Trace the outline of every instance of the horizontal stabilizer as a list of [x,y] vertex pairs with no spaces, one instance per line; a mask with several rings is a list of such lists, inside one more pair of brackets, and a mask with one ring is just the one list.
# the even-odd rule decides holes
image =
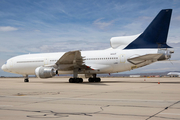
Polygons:
[[135,65],[141,64],[142,63],[148,60],[157,61],[157,59],[163,54],[146,54],[148,55],[144,55],[140,56],[127,59],[129,62]]

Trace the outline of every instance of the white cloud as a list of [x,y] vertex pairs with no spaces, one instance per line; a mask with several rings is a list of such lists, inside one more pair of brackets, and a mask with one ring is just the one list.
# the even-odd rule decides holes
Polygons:
[[[64,42],[53,44],[48,44],[40,46],[38,51],[45,52],[64,52],[76,50],[99,50],[106,49],[110,47],[109,43],[99,42],[91,42],[75,41],[69,41],[65,42],[64,40]],[[93,47],[92,45],[93,43]]]
[[14,51],[10,49],[6,46],[2,46],[4,45],[0,46],[0,52],[3,52],[8,53],[6,52],[12,53]]
[[176,16],[175,15],[174,20],[180,21],[180,15]]
[[93,26],[94,25],[100,29],[102,29],[103,30],[111,25],[113,25],[111,24],[115,21],[114,20],[107,22],[102,22],[103,18],[100,18],[96,20],[93,22]]
[[126,31],[128,31],[129,34],[138,34],[135,32],[140,31],[138,33],[142,32],[142,27],[141,29],[142,23],[137,22],[133,22],[133,23],[128,24],[123,27]]
[[0,31],[6,32],[9,31],[15,31],[19,29],[14,27],[8,26],[1,26],[0,29]]
[[36,32],[42,32],[39,30],[33,30]]

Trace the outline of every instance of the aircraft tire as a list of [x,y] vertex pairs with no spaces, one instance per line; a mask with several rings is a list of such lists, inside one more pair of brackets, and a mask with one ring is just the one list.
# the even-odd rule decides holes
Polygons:
[[83,81],[83,79],[81,78],[79,78],[79,83],[82,83]]
[[69,81],[69,83],[73,83],[73,78],[70,78]]
[[69,83],[82,83],[83,81],[83,79],[81,78],[70,78],[69,81]]
[[95,82],[94,78],[89,78],[88,81],[91,82]]
[[29,82],[29,79],[24,79],[24,82]]
[[80,79],[78,78],[74,78],[74,83],[79,83]]
[[99,78],[95,78],[95,82],[101,82],[101,79]]

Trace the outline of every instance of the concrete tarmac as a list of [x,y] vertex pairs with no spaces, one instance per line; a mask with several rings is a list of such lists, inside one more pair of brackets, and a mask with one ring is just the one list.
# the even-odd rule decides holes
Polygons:
[[0,78],[0,120],[23,120],[27,119],[32,120],[60,120],[101,120],[147,120],[180,120],[180,78],[102,78],[102,83],[89,83],[85,78],[83,83],[68,83],[68,78],[58,78],[44,79],[30,78],[30,83],[24,83],[22,78]]

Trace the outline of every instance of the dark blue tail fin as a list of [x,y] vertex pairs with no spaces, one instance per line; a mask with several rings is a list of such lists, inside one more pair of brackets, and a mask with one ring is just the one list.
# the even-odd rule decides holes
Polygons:
[[151,48],[172,48],[166,44],[167,38],[170,22],[172,11],[172,9],[164,9],[165,10],[161,10],[159,13],[150,24],[141,35],[132,42],[125,48],[123,49],[134,49]]

